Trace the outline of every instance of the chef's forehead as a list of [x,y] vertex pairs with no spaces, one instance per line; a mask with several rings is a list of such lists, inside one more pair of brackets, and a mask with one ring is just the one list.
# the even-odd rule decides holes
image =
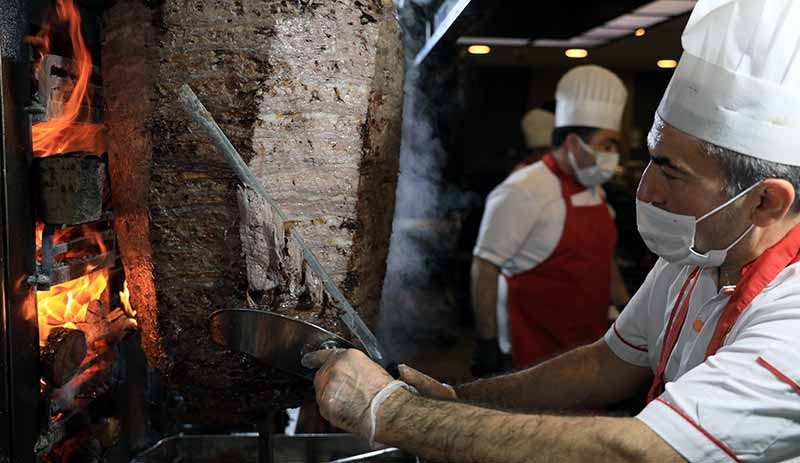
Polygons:
[[656,114],[653,124],[647,136],[647,146],[652,158],[663,158],[669,160],[671,164],[678,166],[683,170],[691,173],[697,170],[700,166],[709,163],[709,158],[703,154],[703,141],[672,126],[662,119]]

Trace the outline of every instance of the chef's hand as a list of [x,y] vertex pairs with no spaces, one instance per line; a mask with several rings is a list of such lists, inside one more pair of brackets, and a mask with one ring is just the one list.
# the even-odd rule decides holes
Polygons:
[[444,400],[453,400],[457,399],[457,395],[453,387],[447,384],[442,383],[423,373],[406,365],[399,365],[400,379],[410,385],[416,388],[420,394],[429,397]]
[[471,371],[474,376],[479,378],[494,375],[502,372],[504,368],[503,363],[503,356],[498,344],[497,338],[489,339],[478,339],[476,345],[473,355]]
[[370,425],[369,409],[372,398],[393,379],[389,374],[360,351],[353,349],[326,349],[309,353],[302,358],[302,365],[307,368],[319,368],[314,378],[317,402],[322,416],[335,426],[352,433],[367,437],[370,432]]

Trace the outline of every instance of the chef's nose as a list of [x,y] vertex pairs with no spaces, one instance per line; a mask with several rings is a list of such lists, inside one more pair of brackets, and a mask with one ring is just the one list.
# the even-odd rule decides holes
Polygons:
[[663,185],[661,185],[662,181],[657,173],[658,168],[654,168],[652,162],[650,162],[644,171],[637,190],[637,199],[644,202],[658,204],[664,201],[663,197],[664,193]]

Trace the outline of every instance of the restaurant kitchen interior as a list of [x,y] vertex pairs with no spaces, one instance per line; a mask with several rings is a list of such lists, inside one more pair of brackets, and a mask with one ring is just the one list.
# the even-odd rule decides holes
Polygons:
[[[637,236],[632,216],[633,192],[646,160],[644,137],[671,72],[663,60],[680,58],[679,36],[694,1],[611,1],[589,6],[582,2],[522,2],[500,7],[488,1],[354,1],[334,8],[313,0],[203,1],[1,0],[0,96],[3,299],[0,359],[0,462],[167,461],[191,451],[230,457],[278,462],[277,454],[342,457],[370,449],[357,438],[284,437],[285,410],[314,400],[310,382],[215,345],[208,336],[208,317],[214,310],[234,307],[265,308],[313,323],[351,340],[331,298],[288,236],[298,230],[392,356],[448,381],[467,380],[472,317],[469,307],[469,263],[486,194],[506,176],[522,143],[518,120],[530,107],[550,107],[557,79],[577,61],[605,65],[621,76],[632,95],[624,116],[623,168],[607,188],[621,233],[620,267],[631,290],[640,283],[653,260]],[[191,84],[258,177],[289,213],[287,221],[271,212],[265,201],[241,185],[206,137],[179,107],[176,91],[183,82]],[[399,452],[371,461],[414,461]],[[575,59],[564,53],[566,47],[587,51]]]

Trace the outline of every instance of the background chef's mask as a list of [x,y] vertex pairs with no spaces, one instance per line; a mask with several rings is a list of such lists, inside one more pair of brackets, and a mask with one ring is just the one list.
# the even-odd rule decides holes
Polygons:
[[619,154],[614,152],[603,152],[595,151],[589,146],[578,136],[580,146],[595,158],[595,164],[584,168],[579,168],[572,152],[568,151],[568,160],[579,182],[586,187],[593,187],[604,183],[612,178],[619,162]]
[[702,255],[693,249],[695,243],[696,225],[701,221],[717,213],[743,196],[761,183],[759,181],[716,208],[699,218],[668,212],[653,205],[636,199],[637,217],[637,228],[645,243],[652,252],[669,262],[702,267],[718,267],[725,261],[728,251],[737,245],[753,228],[753,223],[731,244],[723,250],[711,250]]

